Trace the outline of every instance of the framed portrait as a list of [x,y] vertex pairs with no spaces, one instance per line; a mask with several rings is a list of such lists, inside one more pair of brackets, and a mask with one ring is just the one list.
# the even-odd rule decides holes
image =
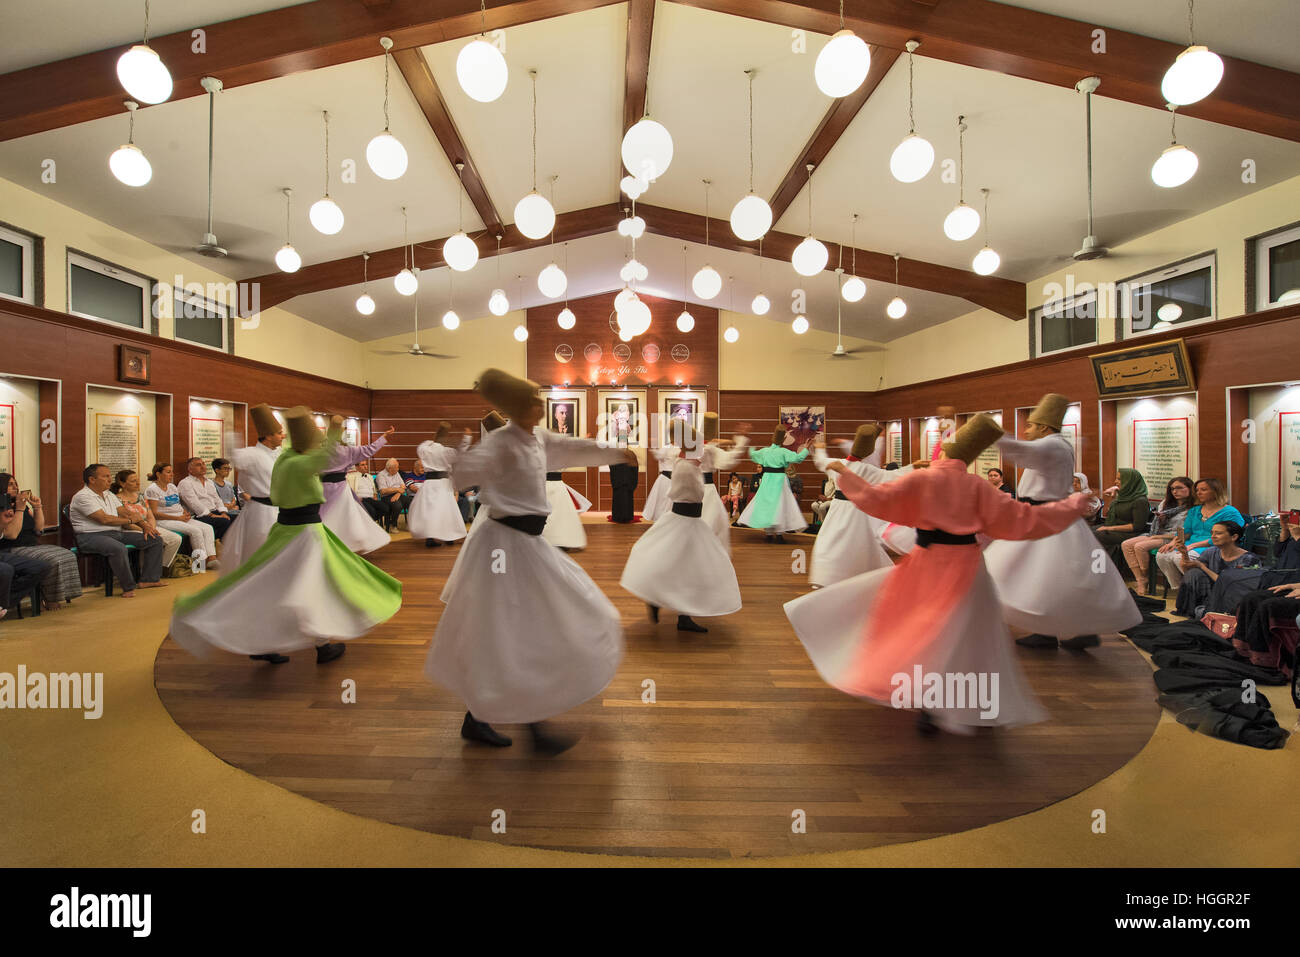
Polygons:
[[779,423],[787,429],[787,446],[797,449],[825,431],[825,406],[781,406],[779,410]]
[[701,425],[698,408],[699,404],[698,398],[694,397],[666,396],[661,399],[662,405],[661,416],[662,428],[661,441],[666,445],[670,440],[670,431],[672,423],[676,420],[686,421],[698,429]]
[[642,397],[637,395],[602,395],[603,417],[601,435],[607,443],[621,447],[638,447],[643,445],[643,418]]
[[118,347],[119,359],[119,382],[140,385],[149,385],[151,380],[151,351],[120,343]]
[[581,427],[578,414],[578,400],[570,397],[558,397],[546,396],[546,429],[559,435],[574,436],[580,435]]

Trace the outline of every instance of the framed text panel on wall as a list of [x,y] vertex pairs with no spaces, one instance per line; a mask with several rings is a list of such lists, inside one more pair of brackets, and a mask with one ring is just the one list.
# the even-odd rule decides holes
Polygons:
[[[986,477],[989,469],[997,468],[1000,472],[1003,468],[1002,455],[994,443],[984,450],[968,467],[967,471],[980,477]],[[1002,425],[1002,410],[993,410],[986,413],[995,419],[998,425]],[[969,421],[975,415],[980,413],[964,413],[961,415],[962,425]]]
[[924,438],[923,445],[924,459],[932,459],[934,456],[934,449],[939,444],[942,434],[941,430],[926,428],[923,433]]
[[213,474],[211,463],[214,459],[223,457],[223,437],[224,423],[222,419],[190,417],[190,446],[191,456],[200,458],[204,461],[209,477]]
[[1069,441],[1074,453],[1075,470],[1078,471],[1079,451],[1078,443],[1079,441],[1079,427],[1078,423],[1065,422],[1062,426],[1061,434]]
[[0,404],[0,470],[17,476],[15,442],[15,407],[11,404]]
[[95,412],[95,461],[108,467],[111,475],[123,470],[140,471],[140,415]]
[[1279,502],[1278,511],[1283,512],[1300,508],[1300,411],[1279,412],[1279,481],[1278,490]]
[[887,461],[902,464],[904,459],[903,444],[903,433],[901,421],[888,423]]
[[1132,419],[1132,467],[1142,475],[1149,489],[1163,490],[1172,479],[1188,473],[1189,463],[1189,439],[1190,429],[1188,416],[1171,418]]

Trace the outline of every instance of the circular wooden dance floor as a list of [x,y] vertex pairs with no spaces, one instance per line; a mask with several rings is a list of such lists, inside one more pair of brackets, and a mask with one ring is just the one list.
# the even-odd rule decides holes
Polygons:
[[[805,573],[791,571],[796,548],[811,553],[812,537],[787,536],[787,546],[764,544],[761,534],[733,529],[733,553],[746,607],[728,619],[706,620],[708,635],[678,634],[673,615],[651,626],[640,603],[617,585],[628,548],[647,526],[587,525],[589,548],[574,555],[619,607],[626,627],[627,653],[619,674],[601,695],[553,723],[583,737],[571,751],[553,759],[533,756],[526,728],[502,727],[516,742],[503,750],[461,741],[462,702],[425,679],[423,663],[442,607],[437,595],[459,549],[398,540],[372,557],[404,583],[404,606],[394,619],[350,645],[344,658],[319,668],[308,651],[277,667],[222,654],[198,661],[167,639],[156,656],[155,677],[159,697],[180,726],[217,756],[257,777],[344,811],[436,833],[525,846],[603,853],[723,858],[844,850],[917,840],[975,828],[1036,810],[1080,791],[1124,765],[1147,742],[1159,717],[1148,665],[1128,643],[1113,636],[1088,653],[1017,651],[1051,719],[1026,729],[982,731],[972,737],[918,735],[912,715],[860,702],[829,688],[818,678],[782,612],[781,604],[807,590]],[[344,679],[356,681],[356,703],[342,702]],[[796,810],[806,814],[806,834],[791,829]],[[642,703],[646,679],[654,681],[655,703]]]

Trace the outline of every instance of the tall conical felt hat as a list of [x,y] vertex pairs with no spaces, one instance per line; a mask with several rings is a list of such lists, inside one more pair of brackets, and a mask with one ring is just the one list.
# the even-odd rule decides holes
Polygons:
[[876,441],[882,431],[882,426],[878,423],[869,423],[858,426],[850,453],[856,458],[861,459],[868,458],[874,451]]
[[493,410],[481,419],[481,425],[485,431],[490,432],[504,426],[506,422],[499,412]]
[[534,406],[540,405],[542,401],[538,393],[540,387],[537,383],[516,377],[500,369],[491,368],[483,371],[474,387],[490,403],[510,418],[524,417]]
[[322,432],[316,425],[311,410],[304,406],[297,406],[284,413],[292,447],[297,453],[307,452],[319,446],[323,440]]
[[714,440],[719,437],[719,418],[716,412],[705,412],[703,415],[703,434],[705,442]]
[[281,426],[270,406],[266,404],[260,404],[250,408],[249,413],[254,425],[257,437],[265,437],[273,435],[281,431]]
[[679,419],[674,419],[670,424],[668,437],[670,444],[689,451],[697,449],[700,443],[698,430],[689,422]]
[[1060,430],[1062,426],[1064,417],[1069,405],[1069,400],[1065,395],[1050,393],[1041,398],[1039,402],[1027,418],[1027,421]]
[[451,430],[451,424],[444,420],[439,422],[435,435],[434,441],[441,442],[447,437]]
[[968,420],[942,448],[949,458],[958,459],[970,464],[986,449],[1005,434],[994,418],[986,413],[979,413]]
[[779,425],[774,429],[772,445],[784,445],[785,443],[787,433],[784,426]]

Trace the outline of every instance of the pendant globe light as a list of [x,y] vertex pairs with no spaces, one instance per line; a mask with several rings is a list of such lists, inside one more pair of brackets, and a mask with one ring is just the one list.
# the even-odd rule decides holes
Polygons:
[[453,308],[453,298],[454,272],[449,271],[448,276],[448,307],[441,320],[445,329],[452,331],[458,328],[460,324],[460,318]]
[[445,241],[442,252],[444,260],[451,269],[458,272],[464,272],[472,269],[479,259],[479,253],[476,245],[463,230],[463,198],[464,194],[463,179],[464,162],[457,162],[456,167],[460,188],[458,192],[458,231]]
[[[847,302],[856,303],[862,300],[867,290],[866,282],[856,275],[856,223],[859,217],[855,212],[852,218],[851,234],[852,252],[852,258],[851,273],[848,279],[842,281],[840,288],[841,297]],[[840,260],[842,265],[842,245],[840,251]]]
[[[721,290],[722,284],[721,276],[711,265],[706,263],[694,276],[692,280],[692,289],[697,296],[705,300],[710,300],[717,296]],[[703,180],[705,193],[706,257],[709,246],[709,188],[711,184],[711,180]]]
[[275,259],[277,267],[282,271],[288,273],[296,272],[301,266],[302,259],[291,243],[290,234],[290,214],[292,189],[287,187],[282,190],[286,199],[286,243],[276,252]]
[[621,144],[621,157],[624,165],[633,178],[645,184],[652,183],[666,172],[673,158],[673,143],[671,135],[663,125],[649,118],[648,114],[626,131]]
[[1000,266],[1000,255],[990,247],[988,240],[988,216],[987,212],[989,188],[981,188],[985,202],[984,216],[985,234],[986,241],[983,248],[976,255],[972,263],[972,270],[982,276],[992,275]]
[[145,0],[145,22],[142,42],[129,48],[117,61],[117,75],[124,89],[136,100],[149,104],[162,103],[171,96],[173,85],[171,75],[155,51],[148,45],[149,27],[149,0]]
[[370,316],[375,312],[376,308],[374,300],[368,293],[368,262],[369,256],[367,252],[363,252],[363,292],[357,299],[355,304],[358,312],[365,316]]
[[[635,214],[635,200],[632,201],[631,215],[627,215],[618,222],[617,230],[620,235],[634,240],[640,238],[644,235],[646,227],[645,219]],[[623,213],[627,214],[629,210],[625,208]]]
[[753,104],[753,81],[756,70],[750,69],[745,71],[749,81],[749,191],[745,197],[738,201],[731,212],[730,221],[734,235],[743,241],[754,241],[760,239],[770,229],[773,219],[773,213],[768,203],[754,192]]
[[683,245],[683,308],[676,320],[676,326],[679,331],[684,333],[689,332],[694,328],[695,322],[693,315],[689,312],[686,299],[687,279],[687,258],[688,246]]
[[839,0],[840,30],[834,34],[819,54],[815,63],[814,76],[816,84],[825,95],[837,98],[849,95],[861,86],[870,69],[870,51],[866,43],[853,32],[845,27],[843,3]]
[[800,275],[811,277],[824,270],[830,257],[825,245],[812,236],[812,180],[813,164],[807,164],[808,178],[807,188],[808,196],[808,234],[793,252],[791,261],[794,268]]
[[757,284],[760,290],[751,301],[751,312],[757,316],[766,315],[770,309],[771,303],[769,299],[762,291],[762,242],[760,238],[758,247],[757,260]]
[[[561,329],[570,330],[576,325],[576,316],[569,307],[567,299],[567,278],[566,281],[566,293],[564,306],[557,317],[557,321]],[[568,265],[567,256],[567,250],[568,242],[564,243],[564,265],[566,274]]]
[[947,216],[943,226],[945,234],[954,241],[963,241],[976,234],[980,223],[979,213],[964,202],[964,134],[967,128],[963,116],[958,116],[959,145],[959,202]]
[[[889,318],[894,319],[901,319],[907,314],[907,303],[897,294],[888,304],[886,308],[886,313]],[[895,262],[895,286],[897,292],[899,272],[899,254],[895,253],[893,258]]]
[[389,108],[389,52],[394,44],[390,37],[382,37],[379,42],[384,51],[384,129],[369,141],[366,150],[367,162],[373,173],[383,179],[395,180],[401,177],[406,171],[408,164],[407,152],[402,144],[390,131]]
[[109,158],[110,169],[116,179],[128,186],[139,187],[148,183],[153,175],[151,165],[143,153],[133,142],[134,119],[138,104],[129,100],[123,103],[129,112],[129,131],[128,142],[117,149]]
[[[397,292],[402,295],[407,296],[414,295],[418,289],[418,278],[412,270],[413,264],[413,249],[410,247],[406,206],[401,208],[404,224],[404,267],[394,278],[394,285]],[[410,266],[407,265],[407,255],[410,251]]]
[[890,170],[895,179],[901,182],[910,183],[918,181],[928,174],[933,165],[935,157],[934,149],[929,141],[915,133],[913,79],[913,54],[920,44],[915,40],[909,40],[906,44],[908,55],[909,85],[909,133],[894,150],[890,160]]
[[[527,326],[523,323],[519,323],[513,331],[513,335],[516,340],[521,343],[527,340],[529,336]],[[522,294],[522,289],[523,275],[517,275],[517,291],[518,301],[521,307],[523,303]]]
[[[540,273],[537,280],[539,290],[550,299],[555,299],[564,295],[567,289],[567,275],[553,259]],[[552,175],[551,180],[551,202],[553,208],[554,192],[554,184],[559,175]],[[553,258],[554,250],[554,221],[551,233],[551,252]]]
[[805,315],[798,315],[792,322],[792,331],[796,334],[801,335],[807,332],[809,328],[809,322]]
[[340,207],[330,198],[329,189],[330,176],[329,153],[329,116],[327,111],[323,111],[325,131],[325,196],[313,204],[309,211],[309,220],[320,233],[327,235],[334,235],[341,231],[344,224],[344,215]]
[[493,289],[489,298],[488,308],[492,315],[499,317],[505,315],[509,310],[509,300],[504,290],[501,286],[501,252],[500,248],[502,237],[499,233],[496,237],[497,245],[496,263],[497,267],[497,288]]
[[541,239],[553,230],[555,223],[555,212],[553,206],[536,190],[537,122],[537,70],[529,70],[533,88],[532,163],[532,190],[517,203],[514,213],[516,225],[522,234],[531,239]]
[[1175,105],[1189,105],[1206,97],[1218,86],[1224,71],[1224,64],[1221,58],[1202,45],[1196,45],[1194,37],[1194,0],[1188,0],[1189,46],[1178,55],[1163,77],[1161,91],[1166,101]]
[[509,71],[504,57],[499,49],[487,39],[486,27],[485,0],[481,0],[481,34],[460,50],[457,58],[456,69],[458,82],[466,94],[478,102],[489,103],[498,99],[507,87]]
[[738,341],[739,335],[737,328],[734,325],[729,327],[724,331],[723,336],[724,340],[728,343],[734,343]]
[[1177,105],[1171,103],[1167,105],[1171,112],[1171,131],[1172,145],[1163,151],[1151,168],[1151,178],[1159,187],[1172,188],[1183,185],[1190,180],[1198,169],[1199,163],[1197,155],[1188,148],[1177,143],[1175,126]]
[[629,174],[623,177],[620,182],[620,188],[631,200],[635,200],[645,193],[648,188],[648,183],[635,176]]

